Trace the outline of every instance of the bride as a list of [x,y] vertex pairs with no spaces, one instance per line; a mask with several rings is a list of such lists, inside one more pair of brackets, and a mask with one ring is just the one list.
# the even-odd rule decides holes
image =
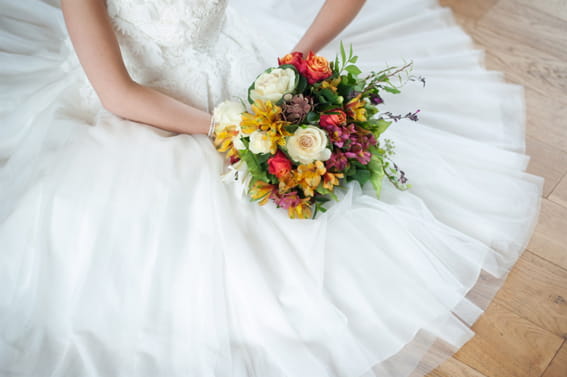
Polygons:
[[[468,37],[453,24],[449,13],[431,0],[365,1],[303,1],[190,0],[0,0],[0,376],[68,376],[355,377],[424,375],[474,336],[472,327],[527,244],[538,217],[543,178],[526,173],[523,94],[521,88],[503,82],[499,74],[486,71]],[[402,192],[385,185],[379,201],[370,188],[349,184],[341,199],[315,220],[293,220],[271,204],[261,207],[234,194],[234,187],[220,181],[225,164],[207,136],[214,106],[227,98],[242,97],[255,76],[289,51],[314,51],[333,59],[339,39],[354,46],[365,71],[412,59],[418,72],[428,78],[427,88],[407,87],[402,97],[385,97],[387,110],[422,108],[419,125],[400,121],[387,132],[396,145],[396,159],[411,179],[412,189]]]

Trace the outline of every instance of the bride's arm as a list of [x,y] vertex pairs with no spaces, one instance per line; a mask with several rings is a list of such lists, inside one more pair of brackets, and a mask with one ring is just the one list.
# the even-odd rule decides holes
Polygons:
[[116,37],[112,29],[104,0],[61,0],[61,5],[69,34],[80,62],[103,105],[106,109],[122,117],[135,121],[148,124],[167,130],[180,133],[196,133],[207,134],[211,118],[210,114],[190,106],[151,88],[143,86],[133,81],[129,75],[124,64]]
[[364,4],[366,0],[326,0],[313,22],[309,28],[295,47],[293,51],[298,51],[303,52],[306,56],[309,51],[317,52],[337,36],[354,18],[358,13]]

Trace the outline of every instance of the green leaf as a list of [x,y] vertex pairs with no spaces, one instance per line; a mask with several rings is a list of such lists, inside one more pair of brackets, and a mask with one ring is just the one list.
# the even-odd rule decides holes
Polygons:
[[367,169],[359,169],[361,168],[357,169],[355,174],[352,177],[353,179],[358,181],[361,187],[371,178],[371,172]]
[[306,89],[308,85],[307,80],[307,79],[298,73],[297,76],[299,77],[296,88],[296,92],[299,94],[302,94]]
[[320,117],[318,112],[309,112],[306,117],[306,122],[309,123],[318,123],[319,121],[319,117]]
[[385,174],[382,161],[377,155],[373,155],[368,165],[371,174],[370,181],[376,193],[376,195],[379,199],[381,193],[383,178]]
[[297,129],[300,126],[297,124],[290,124],[285,126],[284,125],[284,129],[289,132],[292,133],[294,133]]
[[354,76],[358,76],[358,75],[363,72],[356,66],[354,65],[350,65],[346,67],[345,66],[345,70]]
[[357,63],[358,59],[358,56],[354,56],[350,59],[350,63],[354,64]]
[[249,171],[253,178],[257,180],[261,180],[267,183],[269,180],[265,170],[261,166],[256,155],[248,150],[241,150],[239,154],[241,159],[246,163]]
[[327,211],[327,208],[324,207],[323,204],[318,203],[317,202],[316,207],[319,211],[323,212],[323,213]]
[[267,161],[271,156],[271,154],[269,153],[261,153],[259,154],[255,154],[256,159],[260,165],[265,164]]
[[325,188],[321,185],[319,185],[316,189],[315,191],[322,195],[317,195],[314,197],[314,201],[324,203],[329,201],[332,199],[338,202],[338,198],[334,192],[329,190]]
[[250,95],[251,91],[255,88],[255,81],[256,83],[255,79],[248,89],[248,93],[247,98],[249,103],[252,104],[254,103]]
[[398,89],[392,86],[384,86],[383,89],[388,92],[393,94],[397,94],[402,93]]
[[340,42],[340,49],[342,64],[344,65],[347,59],[346,58],[346,54],[342,40]]
[[329,89],[323,89],[317,92],[319,98],[322,103],[338,103],[338,95],[331,90]]
[[[327,192],[323,193],[318,189],[322,186],[319,186],[316,191],[319,193],[323,194],[322,195],[318,195],[314,196],[314,201],[324,203],[330,201],[330,200],[327,196],[323,196],[327,194]],[[326,191],[328,191],[327,189]]]
[[379,119],[374,122],[373,122],[376,127],[373,133],[377,139],[383,132],[385,132],[392,123],[392,121],[387,121],[383,119]]

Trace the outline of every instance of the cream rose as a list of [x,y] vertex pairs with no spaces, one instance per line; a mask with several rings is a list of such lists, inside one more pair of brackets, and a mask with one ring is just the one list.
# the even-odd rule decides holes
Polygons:
[[258,100],[276,102],[280,100],[286,93],[290,93],[294,91],[296,87],[296,74],[294,70],[289,68],[276,68],[268,72],[262,73],[256,80],[253,88],[250,92],[250,98],[254,101]]
[[259,131],[254,131],[250,136],[249,148],[251,152],[256,153],[254,154],[261,153],[269,153],[271,148],[271,142],[265,132]]
[[235,101],[228,100],[223,102],[216,106],[213,112],[213,119],[215,123],[215,131],[221,131],[228,126],[236,126],[238,130],[240,130],[241,114],[246,110],[242,103]]
[[304,127],[299,127],[292,136],[288,137],[286,143],[288,152],[291,158],[302,164],[309,164],[316,160],[325,161],[329,159],[331,155],[331,151],[327,147],[328,139],[324,130],[314,126],[308,126]]

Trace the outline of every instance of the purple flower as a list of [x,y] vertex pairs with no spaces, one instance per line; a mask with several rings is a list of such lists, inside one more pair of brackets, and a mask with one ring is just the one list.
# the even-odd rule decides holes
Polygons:
[[349,140],[351,134],[355,132],[355,127],[352,123],[346,126],[336,125],[331,125],[321,126],[327,131],[330,142],[339,148],[343,148],[346,141]]
[[370,162],[372,154],[367,150],[363,148],[361,144],[357,142],[356,142],[351,145],[350,151],[346,152],[345,151],[345,156],[349,158],[355,159],[364,165],[368,164]]
[[289,209],[290,207],[294,207],[300,204],[301,200],[298,195],[296,191],[292,191],[284,194],[280,194],[278,193],[274,195],[273,199],[277,206],[285,209]]
[[346,169],[348,165],[348,159],[346,155],[341,151],[337,150],[332,153],[330,158],[325,162],[325,165],[328,170],[338,171],[342,171]]
[[376,94],[371,94],[370,96],[370,100],[372,104],[377,105],[384,103],[384,101],[380,95]]

